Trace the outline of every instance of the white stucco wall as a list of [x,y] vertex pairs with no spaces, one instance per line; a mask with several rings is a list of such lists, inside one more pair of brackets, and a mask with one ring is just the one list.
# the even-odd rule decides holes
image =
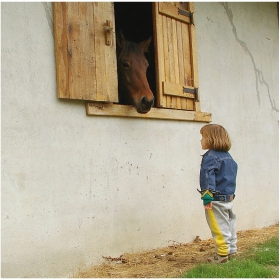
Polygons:
[[[71,276],[80,269],[103,260],[101,256],[117,256],[126,252],[134,252],[168,245],[168,239],[188,243],[198,235],[203,239],[211,237],[204,216],[204,211],[197,191],[201,154],[199,130],[204,123],[86,116],[84,102],[59,100],[56,95],[55,66],[51,3],[1,3],[2,49],[2,96],[1,100],[2,140],[2,277],[64,277]],[[233,146],[230,152],[239,165],[237,192],[234,209],[238,216],[238,230],[268,226],[278,222],[278,151],[278,23],[276,3],[199,3],[195,4],[201,104],[202,111],[213,113],[212,122],[225,126],[231,136]]]

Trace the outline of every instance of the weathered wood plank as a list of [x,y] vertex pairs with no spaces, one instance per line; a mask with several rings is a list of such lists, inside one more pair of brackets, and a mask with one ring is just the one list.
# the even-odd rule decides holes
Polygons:
[[[96,64],[98,67],[95,73],[95,78],[97,82],[97,100],[104,101],[108,101],[117,102],[117,96],[112,96],[112,93],[117,92],[118,85],[117,84],[117,73],[116,52],[115,54],[116,47],[116,43],[114,39],[111,45],[106,45],[106,35],[105,28],[107,19],[108,20],[113,23],[114,21],[114,11],[113,4],[108,2],[93,2],[94,8],[95,33],[94,40],[95,50]],[[113,39],[114,29],[112,25],[111,35]]]
[[146,114],[138,114],[133,106],[125,105],[121,105],[110,103],[90,102],[86,102],[86,114],[89,116],[102,116],[123,117],[127,117],[149,119],[156,119],[173,120],[188,121],[207,122],[211,122],[211,113],[199,112],[181,110],[177,110],[160,108],[153,108]]
[[[184,47],[184,54],[183,58],[184,70],[184,84],[189,86],[193,86],[192,66],[193,65],[192,60],[192,53],[190,45],[190,35],[189,31],[190,29],[189,25],[182,25],[182,39]],[[187,104],[186,109],[189,110],[194,110],[194,101],[192,100],[187,100]]]
[[66,7],[67,9],[66,3],[61,3],[55,2],[53,3],[54,27],[55,48],[56,64],[56,70],[57,90],[57,94],[58,98],[70,98],[68,86],[68,63],[67,52],[64,50],[67,50],[67,34],[66,27],[67,29],[66,20]]
[[187,98],[194,99],[195,97],[195,95],[191,93],[187,93],[183,92],[183,87],[191,89],[195,89],[192,87],[179,84],[170,83],[166,82],[164,82],[163,85],[163,93],[166,95],[168,95],[182,97],[185,99]]
[[[172,19],[169,17],[164,17],[166,18],[167,26],[167,51],[165,52],[166,62],[165,81],[171,82],[175,80],[174,69],[175,68],[174,61],[174,49],[173,42],[172,23]],[[176,108],[176,98],[175,98],[171,96],[167,96],[167,107],[170,108]]]
[[[184,53],[182,39],[182,26],[181,22],[177,21],[176,23],[177,33],[177,40],[178,58],[178,67],[179,81],[176,83],[181,84],[185,84],[184,79],[185,81],[184,70],[184,63],[183,61]],[[181,101],[181,109],[187,110],[187,100],[184,98],[182,98]]]
[[[198,87],[199,83],[198,76],[198,59],[197,50],[196,32],[195,25],[191,25],[190,28],[190,32],[191,36],[190,37],[190,41],[192,57],[192,69],[193,85],[194,87]],[[194,3],[192,2],[189,3],[189,8],[192,13],[193,11],[193,17],[194,23],[196,19],[194,11]],[[200,111],[200,102],[195,102],[195,109],[196,111]],[[198,92],[198,100],[200,100],[200,95]]]
[[[118,94],[115,93],[118,92],[117,64],[116,53],[115,25],[114,4],[115,3],[109,3],[107,2],[102,4],[107,6],[104,9],[104,16],[105,20],[109,20],[111,23],[111,44],[110,46],[106,46],[104,47],[105,51],[105,58],[104,56],[106,66],[105,69],[105,76],[103,81],[105,87],[105,91],[108,95],[108,99],[112,102],[118,102]],[[101,27],[104,28],[104,25]]]
[[178,13],[178,7],[174,6],[175,5],[170,5],[170,3],[164,2],[159,2],[159,13],[173,18],[175,19],[186,23],[190,23],[190,18],[185,16]]
[[157,107],[165,107],[166,103],[164,99],[162,98],[163,94],[162,91],[162,81],[164,81],[164,56],[163,58],[164,52],[164,43],[163,34],[160,33],[163,29],[163,17],[159,15],[158,7],[158,3],[156,2],[154,3],[153,4],[153,18],[154,32],[155,50],[156,78],[156,84],[157,92],[156,90],[157,102]]
[[[172,22],[172,39],[173,49],[174,61],[174,65],[172,71],[173,73],[174,71],[174,78],[173,82],[177,84],[179,84],[179,60],[181,60],[181,58],[178,52],[178,42],[177,23],[179,21],[172,19],[171,24]],[[178,109],[182,109],[181,98],[177,97],[176,96],[175,103],[175,108]]]
[[[88,60],[88,55],[94,52],[93,45],[88,34],[93,25],[93,22],[88,22],[92,17],[87,16],[93,12],[90,9],[91,5],[85,6],[85,3],[54,3],[54,14],[56,14],[58,18],[64,18],[63,26],[57,25],[56,21],[54,26],[56,31],[63,39],[63,45],[60,53],[56,53],[57,67],[57,83],[60,88],[61,78],[67,73],[66,85],[67,91],[64,95],[59,93],[60,98],[82,99],[91,100],[89,91],[95,92],[94,83],[93,84],[94,79],[87,73],[94,73],[95,67],[92,68],[91,61]],[[59,41],[59,38],[56,38],[56,45]],[[64,9],[58,9],[61,5]],[[63,64],[61,57],[63,57]]]

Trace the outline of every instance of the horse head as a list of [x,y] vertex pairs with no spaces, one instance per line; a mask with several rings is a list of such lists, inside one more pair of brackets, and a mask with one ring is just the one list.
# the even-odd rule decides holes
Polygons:
[[147,52],[152,39],[151,37],[148,39],[138,44],[132,42],[126,41],[122,33],[120,32],[117,40],[118,48],[119,46],[118,63],[119,89],[120,101],[123,100],[125,103],[134,105],[138,113],[145,113],[149,112],[154,103],[154,96],[151,90],[147,80],[146,72],[149,65],[147,60],[145,56],[145,52]]

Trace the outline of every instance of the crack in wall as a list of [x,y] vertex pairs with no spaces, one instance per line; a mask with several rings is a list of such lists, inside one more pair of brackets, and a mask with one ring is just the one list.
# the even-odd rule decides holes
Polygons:
[[44,8],[47,21],[49,26],[51,30],[52,35],[54,38],[53,23],[52,12],[52,8],[49,6],[47,2],[43,2],[42,4]]
[[233,14],[227,3],[221,3],[225,10],[230,23],[231,24],[233,33],[237,41],[248,55],[251,59],[254,69],[256,80],[256,87],[258,102],[260,106],[260,95],[259,84],[263,84],[265,85],[267,89],[268,95],[272,110],[279,112],[279,109],[276,107],[275,100],[271,97],[269,85],[265,79],[263,74],[262,71],[257,68],[254,58],[252,54],[244,41],[240,40],[238,37],[236,28],[233,22]]

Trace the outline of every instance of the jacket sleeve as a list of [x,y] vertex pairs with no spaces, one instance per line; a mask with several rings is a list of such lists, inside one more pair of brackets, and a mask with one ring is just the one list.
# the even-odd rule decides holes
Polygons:
[[212,156],[204,156],[202,160],[201,168],[200,173],[200,183],[201,191],[203,192],[206,190],[210,190],[213,195],[216,191],[216,173],[218,170],[219,165],[216,159]]

